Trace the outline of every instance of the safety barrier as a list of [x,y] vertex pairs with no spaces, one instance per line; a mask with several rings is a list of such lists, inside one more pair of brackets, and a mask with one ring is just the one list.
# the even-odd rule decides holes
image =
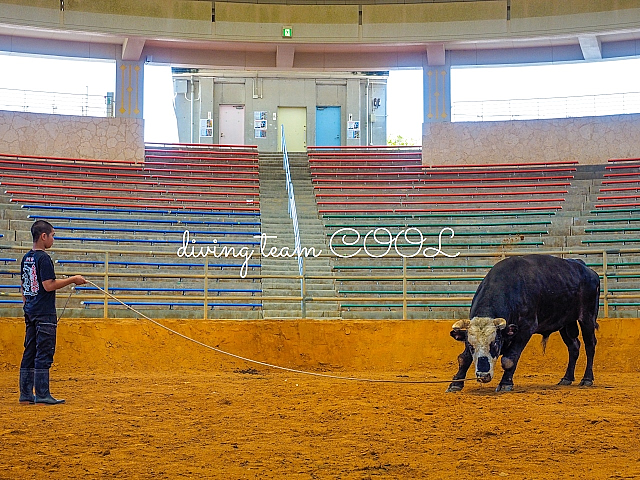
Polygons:
[[[279,275],[247,274],[242,280],[258,282],[265,278],[299,279],[301,284],[301,295],[266,296],[259,288],[210,288],[210,282],[240,279],[236,267],[213,271],[206,257],[199,265],[178,273],[154,271],[133,271],[128,268],[116,268],[118,261],[111,261],[112,256],[122,257],[128,255],[140,257],[140,251],[128,250],[86,250],[55,248],[55,255],[65,254],[77,259],[87,255],[100,255],[103,259],[95,265],[103,268],[85,271],[72,268],[74,263],[60,262],[59,276],[82,274],[95,281],[101,281],[106,291],[117,291],[120,300],[144,306],[144,302],[158,306],[192,306],[196,304],[203,308],[203,319],[209,318],[209,309],[219,306],[258,308],[265,301],[301,303],[303,318],[306,318],[306,305],[313,302],[338,302],[342,309],[376,307],[381,310],[402,309],[402,319],[408,319],[408,309],[442,307],[468,307],[472,299],[469,283],[478,283],[495,261],[520,253],[495,250],[491,252],[461,252],[456,259],[487,259],[482,265],[450,266],[440,268],[479,270],[474,273],[436,272],[438,266],[413,265],[411,258],[401,257],[395,266],[370,265],[369,270],[377,272],[373,276],[369,271],[359,275],[345,274],[338,270],[332,275],[310,275],[305,272],[304,265],[299,275]],[[609,317],[611,308],[640,307],[640,289],[611,284],[617,280],[640,278],[639,262],[625,260],[615,261],[611,256],[640,255],[640,248],[626,248],[613,251],[592,249],[550,250],[537,252],[575,258],[584,258],[587,264],[597,272],[601,279],[601,302],[604,317]],[[306,295],[306,282],[319,279],[340,282],[376,281],[393,283],[399,287],[384,291],[355,289],[343,291],[355,296],[311,297]],[[137,280],[146,279],[156,283],[164,279],[189,280],[198,284],[198,288],[187,288],[175,290],[158,288],[158,294],[149,295],[154,288],[144,289],[144,294],[132,293],[137,289],[111,285],[115,279]],[[86,289],[78,289],[74,296],[75,301],[82,301],[86,306],[102,304],[104,318],[109,318],[109,311],[114,303],[106,295]],[[0,274],[12,277],[19,284],[19,265],[14,261],[29,247],[16,247],[2,246],[3,253],[11,252],[16,258],[8,258],[11,264],[3,265]],[[5,278],[6,287],[2,293],[2,304],[17,304],[22,303],[14,285]],[[453,288],[410,290],[412,282],[427,285],[443,281],[453,284],[466,281],[457,291]],[[174,252],[144,252],[151,257],[171,256]],[[432,272],[416,274],[420,269],[432,269]],[[261,255],[257,251],[254,260],[259,261]]]
[[[297,253],[297,258],[299,270],[299,274],[301,277],[301,297],[305,297],[305,288],[304,281],[302,280],[304,265],[304,259],[301,253],[302,249],[297,212],[293,184],[290,170],[290,166],[286,147],[285,130],[283,124],[281,127],[281,141],[283,156],[283,168],[286,174],[286,187],[288,198],[288,212],[293,223],[294,239],[294,246]],[[301,306],[304,317],[305,308],[304,301]]]

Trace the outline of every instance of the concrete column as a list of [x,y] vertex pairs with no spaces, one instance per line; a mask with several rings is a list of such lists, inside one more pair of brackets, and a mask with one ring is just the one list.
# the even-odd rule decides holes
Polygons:
[[424,121],[425,124],[447,122],[451,122],[451,99],[450,92],[451,86],[450,75],[451,71],[450,58],[446,53],[443,65],[431,65],[426,61],[426,57],[423,65],[424,77],[423,75]]
[[184,78],[174,78],[174,91],[175,95],[174,100],[174,108],[177,120],[178,130],[179,142],[184,143],[193,143],[193,124],[191,114],[190,88],[193,88],[190,79]]
[[128,61],[118,60],[116,63],[116,82],[115,103],[114,108],[116,117],[123,118],[134,118],[143,119],[144,67],[144,61]]
[[346,124],[344,127],[343,133],[345,133],[346,140],[345,144],[348,146],[357,146],[365,144],[362,140],[363,131],[366,135],[366,130],[363,129],[363,118],[361,118],[362,113],[360,79],[347,79],[346,106],[347,121],[351,120],[360,122],[360,134],[361,138],[350,138],[346,135],[347,129]]
[[370,107],[369,119],[369,123],[371,131],[370,140],[371,145],[387,145],[387,131],[386,127],[387,111],[386,102],[387,104],[387,85],[386,80],[377,82],[373,81],[370,84],[369,109]]
[[212,137],[204,137],[200,136],[201,120],[213,119],[215,111],[214,108],[214,78],[210,77],[199,77],[199,88],[198,93],[199,101],[196,101],[194,107],[198,113],[194,115],[196,124],[193,128],[198,130],[198,139],[197,143],[208,144],[217,144],[217,137],[214,132]]

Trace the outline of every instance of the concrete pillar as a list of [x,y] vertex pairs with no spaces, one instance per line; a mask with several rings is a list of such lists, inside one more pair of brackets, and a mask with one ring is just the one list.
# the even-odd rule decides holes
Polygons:
[[203,120],[213,119],[215,113],[214,106],[214,77],[199,77],[199,100],[194,107],[197,108],[197,117],[195,120],[196,124],[193,128],[198,130],[198,139],[197,143],[208,144],[214,144],[218,143],[214,131],[211,132],[212,137],[202,136],[202,126]]
[[451,101],[450,90],[451,84],[450,75],[451,71],[450,58],[446,53],[443,65],[432,65],[427,62],[426,55],[423,66],[424,76],[423,74],[424,123],[451,122]]
[[[194,87],[190,78],[174,78],[174,108],[177,120],[179,141],[181,143],[195,143],[193,139],[194,134],[193,131],[192,105],[191,98],[191,92]],[[196,96],[194,91],[194,97]]]
[[360,138],[348,138],[349,131],[347,127],[347,135],[345,144],[348,146],[358,146],[364,144],[361,137],[363,132],[367,133],[363,128],[362,118],[361,117],[362,113],[360,79],[347,79],[346,109],[347,117],[347,122],[352,121],[360,122],[360,131],[359,129]]
[[128,61],[118,60],[116,63],[116,96],[114,108],[116,117],[125,118],[132,118],[143,119],[144,72],[144,61]]
[[369,123],[371,131],[370,140],[370,145],[387,145],[387,131],[386,127],[387,111],[386,102],[387,104],[387,85],[386,80],[377,82],[373,81],[370,84],[369,107],[370,111],[369,116]]

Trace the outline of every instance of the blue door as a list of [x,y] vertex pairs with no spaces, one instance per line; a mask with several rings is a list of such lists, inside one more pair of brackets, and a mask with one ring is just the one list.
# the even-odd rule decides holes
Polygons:
[[333,106],[331,107],[317,107],[316,112],[316,146],[341,146],[341,106]]

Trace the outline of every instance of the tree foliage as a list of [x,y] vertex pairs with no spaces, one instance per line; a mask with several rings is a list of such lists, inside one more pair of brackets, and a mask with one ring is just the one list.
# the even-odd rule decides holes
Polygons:
[[410,146],[419,145],[418,142],[411,138],[405,138],[401,135],[397,135],[397,136],[392,138],[388,138],[387,143],[387,145],[394,146]]

